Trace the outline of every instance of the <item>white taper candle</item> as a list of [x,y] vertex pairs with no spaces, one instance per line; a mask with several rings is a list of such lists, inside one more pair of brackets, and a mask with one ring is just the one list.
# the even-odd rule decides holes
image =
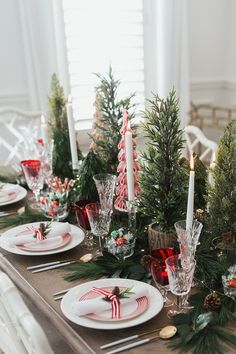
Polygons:
[[77,151],[76,138],[75,125],[73,117],[72,103],[70,95],[68,98],[67,107],[67,117],[69,132],[70,145],[72,162],[72,166],[73,170],[77,170],[79,167],[78,155]]
[[128,126],[127,130],[125,134],[125,153],[127,169],[127,181],[128,197],[128,201],[133,201],[135,196],[134,193],[134,174],[133,167],[134,163],[133,158],[133,148],[132,133],[130,128],[130,124],[128,124]]
[[189,184],[188,196],[187,209],[186,226],[186,230],[188,230],[192,228],[193,220],[194,200],[194,183],[195,177],[194,166],[194,162],[193,155],[191,155],[190,162],[190,167]]
[[45,116],[42,113],[41,118],[41,133],[44,145],[45,144],[49,143],[48,142],[48,127],[47,125]]

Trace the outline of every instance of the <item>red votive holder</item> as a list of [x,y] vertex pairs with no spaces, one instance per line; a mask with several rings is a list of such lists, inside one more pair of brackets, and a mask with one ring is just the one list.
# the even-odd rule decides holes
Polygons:
[[165,261],[168,257],[175,255],[177,255],[177,252],[172,248],[156,248],[151,251],[151,258],[152,256],[151,265],[151,271],[153,279],[154,280],[158,283],[162,285],[168,285],[169,283],[167,271]]
[[38,176],[40,172],[41,164],[40,160],[22,160],[20,163],[24,174],[32,177],[36,177]]
[[74,205],[77,222],[82,228],[86,230],[90,230],[90,226],[88,218],[86,208],[85,210],[86,205],[90,204],[92,202],[89,200],[81,200],[76,202],[75,201]]

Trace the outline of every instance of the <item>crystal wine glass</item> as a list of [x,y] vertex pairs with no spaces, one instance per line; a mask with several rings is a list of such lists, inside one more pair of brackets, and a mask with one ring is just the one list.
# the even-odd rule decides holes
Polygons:
[[53,172],[52,163],[53,153],[53,149],[54,141],[52,140],[44,146],[42,153],[41,159],[41,163],[43,172],[45,179],[46,182],[48,182],[48,179],[52,177]]
[[177,252],[172,248],[156,248],[151,251],[151,272],[153,281],[156,287],[161,293],[163,297],[164,303],[164,307],[168,307],[174,304],[173,303],[169,298],[168,299],[167,293],[169,289],[169,283],[165,260],[169,257],[177,254]]
[[[35,197],[36,203],[38,202],[40,191],[43,187],[44,183],[44,177],[42,169],[40,160],[23,160],[22,162],[21,160],[21,165],[25,178],[26,182],[28,186],[33,192]],[[39,209],[38,205],[34,203],[34,204],[30,206],[35,209]]]
[[82,248],[89,250],[92,250],[93,248],[93,238],[89,222],[87,213],[86,206],[92,202],[88,200],[81,200],[74,203],[74,208],[76,216],[77,222],[80,226],[80,227],[84,229],[85,233],[85,238],[82,244]]
[[183,308],[185,297],[189,292],[191,287],[196,263],[195,260],[191,260],[186,267],[183,267],[179,256],[178,255],[172,256],[165,260],[168,275],[169,283],[170,288],[171,292],[177,296],[177,310],[168,310],[167,316],[170,318],[187,310]]
[[98,203],[93,203],[86,205],[85,209],[86,209],[92,233],[96,236],[99,237],[99,249],[96,253],[97,256],[101,256],[103,251],[103,246],[104,238],[108,235],[111,221],[111,211],[109,210],[104,210],[102,209],[100,204]]
[[113,206],[113,199],[115,186],[116,180],[116,176],[111,174],[98,174],[94,176],[93,176],[96,186],[97,189],[102,210],[112,210]]

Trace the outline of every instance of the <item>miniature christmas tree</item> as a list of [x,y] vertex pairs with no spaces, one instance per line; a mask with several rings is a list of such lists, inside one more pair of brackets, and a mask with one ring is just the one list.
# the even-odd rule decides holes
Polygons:
[[[66,100],[63,89],[60,85],[56,75],[57,74],[53,73],[51,81],[51,96],[48,98],[50,114],[49,123],[51,131],[51,137],[54,141],[53,158],[53,172],[57,177],[64,178],[73,178],[73,173],[72,168],[69,135],[68,125],[67,121],[66,104]],[[78,158],[81,159],[82,155],[80,150],[78,147]]]
[[[127,185],[127,167],[125,151],[125,134],[128,129],[131,130],[128,126],[129,122],[128,117],[128,111],[124,109],[123,116],[123,123],[121,131],[121,135],[122,137],[118,147],[120,151],[118,155],[119,164],[117,170],[119,174],[117,181],[118,187],[116,191],[116,195],[117,197],[114,204],[115,208],[121,211],[127,211],[128,192]],[[136,148],[136,143],[133,138],[133,159],[134,163],[133,167],[134,171],[134,194],[136,198],[140,192],[140,189],[138,181],[138,174],[139,168],[137,160],[137,154],[135,150]]]
[[104,166],[101,160],[97,154],[96,154],[92,148],[91,148],[83,161],[80,169],[79,174],[78,180],[76,184],[76,198],[77,200],[81,200],[98,201],[98,196],[97,189],[95,183],[93,179],[93,176],[99,173],[103,173],[104,171]]
[[209,208],[210,228],[215,237],[230,233],[232,234],[236,232],[236,175],[236,122],[234,119],[226,128],[223,136],[220,141],[217,157],[216,164],[212,172],[213,180],[212,186],[209,186],[209,199],[208,197]]
[[[97,87],[96,104],[98,115],[94,125],[94,130],[91,136],[96,147],[96,152],[103,161],[106,168],[106,172],[114,174],[116,173],[118,164],[118,147],[121,137],[120,131],[122,124],[122,115],[123,109],[129,109],[135,106],[131,104],[131,100],[134,95],[134,93],[125,99],[121,100],[116,99],[120,82],[114,79],[111,67],[110,66],[108,75],[105,76],[98,74],[97,75],[100,80],[99,86]],[[131,114],[130,119],[133,118]]]
[[148,101],[150,105],[150,109],[145,111],[144,115],[146,122],[143,127],[146,138],[148,139],[146,152],[142,155],[143,159],[141,164],[140,183],[141,190],[140,197],[139,211],[146,215],[149,222],[156,222],[160,231],[168,233],[172,231],[177,220],[185,219],[186,215],[187,193],[187,175],[185,167],[180,162],[181,150],[183,147],[183,133],[180,127],[180,122],[178,116],[178,102],[174,88],[165,100],[154,94],[153,99]]

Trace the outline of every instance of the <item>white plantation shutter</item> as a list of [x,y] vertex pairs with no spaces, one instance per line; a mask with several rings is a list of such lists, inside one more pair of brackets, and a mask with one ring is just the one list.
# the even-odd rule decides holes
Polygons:
[[91,121],[94,113],[95,87],[99,81],[94,73],[106,74],[111,64],[115,79],[121,81],[120,89],[118,94],[120,98],[125,98],[131,93],[135,92],[136,96],[133,102],[137,103],[137,112],[143,109],[144,105],[144,61],[143,38],[143,4],[142,0],[63,0],[63,8],[67,51],[71,91],[75,119],[80,122],[77,127],[85,128],[91,126]]

